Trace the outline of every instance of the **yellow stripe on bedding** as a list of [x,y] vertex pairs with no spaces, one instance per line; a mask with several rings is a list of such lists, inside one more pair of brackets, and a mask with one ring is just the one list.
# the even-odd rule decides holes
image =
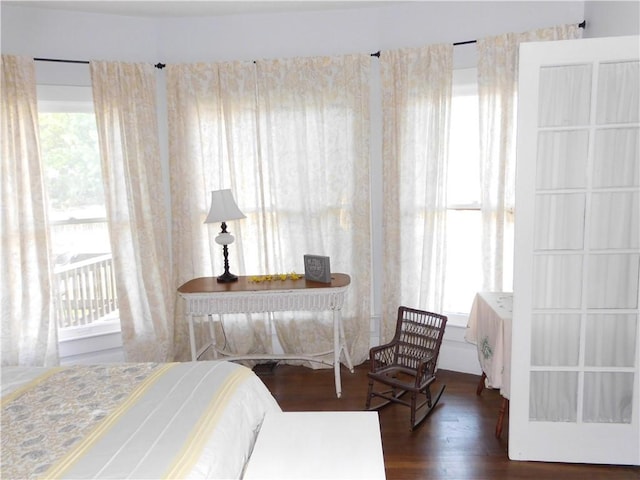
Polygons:
[[185,478],[190,473],[198,459],[201,455],[207,441],[210,437],[218,422],[224,414],[227,405],[237,389],[252,373],[251,369],[242,368],[232,372],[218,392],[212,399],[203,415],[197,425],[192,431],[181,449],[172,465],[163,478],[168,479]]
[[169,363],[160,367],[156,370],[137,387],[122,404],[121,404],[92,431],[87,436],[77,447],[73,449],[48,470],[43,478],[60,478],[89,450],[99,441],[102,436],[106,434],[131,407],[167,372],[179,364],[175,363]]

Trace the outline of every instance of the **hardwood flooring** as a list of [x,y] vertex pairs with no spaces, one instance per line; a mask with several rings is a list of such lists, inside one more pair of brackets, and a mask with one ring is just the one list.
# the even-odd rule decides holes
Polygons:
[[[507,454],[508,442],[508,419],[505,419],[502,437],[499,441],[494,434],[501,398],[497,391],[485,390],[480,397],[475,394],[479,376],[440,370],[438,374],[438,383],[446,383],[446,389],[438,405],[427,420],[413,432],[409,432],[409,409],[400,405],[391,405],[380,410],[380,423],[387,480],[406,479],[488,480],[513,479],[591,479],[640,480],[640,467],[611,466],[510,461]],[[355,411],[364,409],[367,387],[367,365],[357,366],[354,375],[342,369],[343,394],[341,399],[336,398],[332,369],[315,370],[279,364],[272,373],[262,374],[261,378],[285,411]],[[437,383],[431,391],[437,391]]]

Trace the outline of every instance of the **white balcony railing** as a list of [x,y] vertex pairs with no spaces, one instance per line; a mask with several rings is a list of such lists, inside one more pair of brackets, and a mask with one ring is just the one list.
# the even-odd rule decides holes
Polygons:
[[112,259],[112,254],[85,254],[77,256],[71,263],[54,267],[54,280],[55,312],[58,328],[78,327],[91,324],[117,313],[118,305]]

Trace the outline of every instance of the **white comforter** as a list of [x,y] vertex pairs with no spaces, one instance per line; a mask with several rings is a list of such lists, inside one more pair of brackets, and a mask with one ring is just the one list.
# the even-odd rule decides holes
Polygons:
[[2,443],[0,473],[1,478],[119,478],[240,478],[266,412],[281,411],[277,403],[261,381],[247,368],[228,362],[194,362],[165,364],[127,364],[62,367],[51,369],[26,369],[22,367],[3,367],[2,372]]

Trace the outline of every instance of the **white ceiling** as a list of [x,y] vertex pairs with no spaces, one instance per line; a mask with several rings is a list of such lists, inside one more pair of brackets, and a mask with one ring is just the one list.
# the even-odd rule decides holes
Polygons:
[[193,1],[189,0],[177,1],[148,0],[128,1],[124,0],[106,1],[90,1],[80,0],[70,1],[2,0],[2,4],[94,13],[147,17],[170,17],[226,15],[256,13],[272,13],[312,11],[338,9],[371,7],[400,2],[380,0],[376,1],[354,0],[332,1],[293,1],[256,1],[234,0],[213,1],[199,0]]

